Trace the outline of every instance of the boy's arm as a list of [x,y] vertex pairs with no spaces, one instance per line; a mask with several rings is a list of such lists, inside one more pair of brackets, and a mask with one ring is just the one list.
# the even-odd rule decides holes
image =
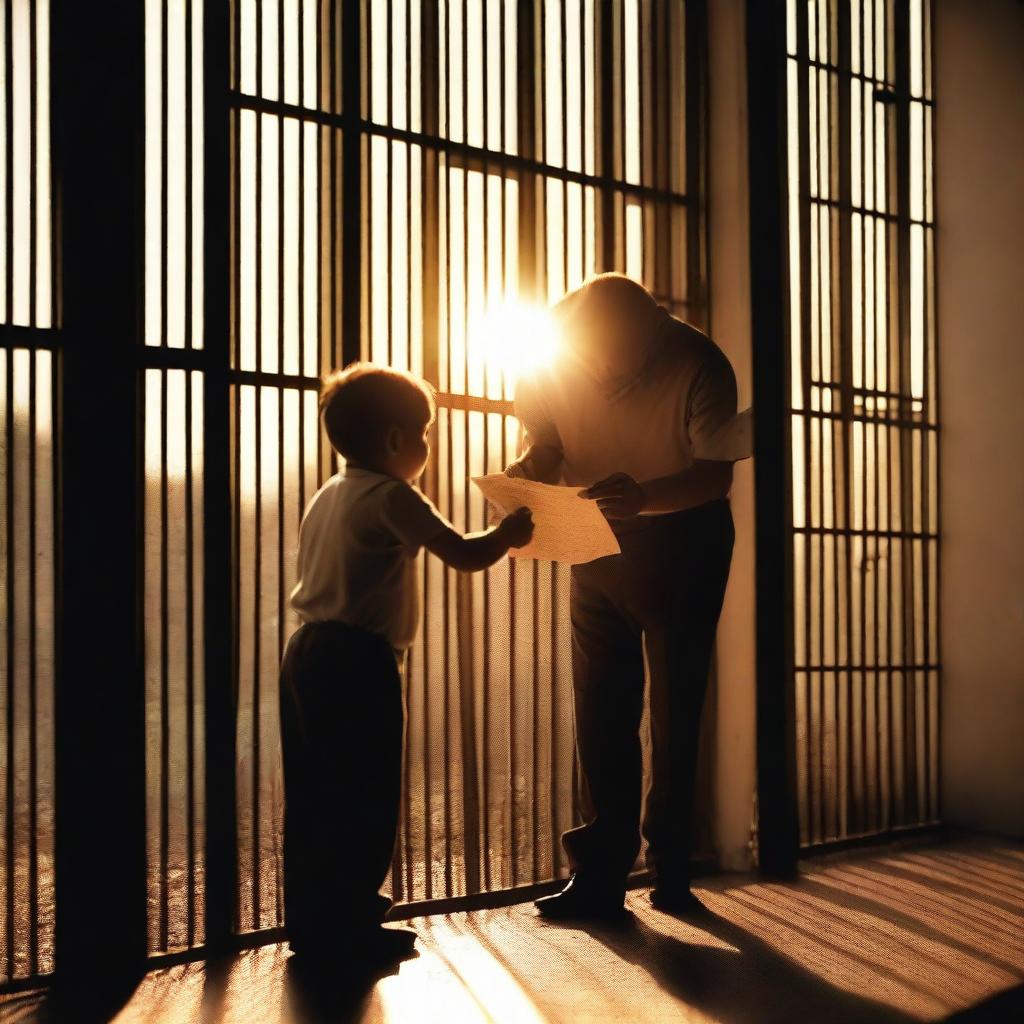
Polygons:
[[524,546],[532,538],[533,526],[531,515],[528,509],[521,508],[506,517],[498,526],[488,530],[463,536],[451,528],[443,529],[423,545],[448,565],[459,571],[474,572],[488,568],[503,557],[510,548]]

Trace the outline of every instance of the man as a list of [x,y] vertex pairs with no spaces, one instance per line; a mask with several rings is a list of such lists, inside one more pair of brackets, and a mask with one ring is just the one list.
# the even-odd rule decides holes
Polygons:
[[561,837],[574,874],[562,892],[536,901],[539,912],[552,919],[612,918],[622,914],[626,880],[639,852],[642,763],[639,735],[644,685],[644,649],[649,667],[653,770],[643,827],[656,884],[650,899],[659,908],[680,914],[701,907],[690,891],[691,820],[698,730],[716,627],[727,581],[734,536],[728,496],[733,472],[728,453],[736,425],[736,380],[727,358],[703,333],[669,315],[642,286],[619,274],[596,276],[559,302],[554,313],[566,345],[555,365],[519,382],[516,411],[526,430],[527,450],[505,472],[537,480],[578,486],[602,508],[619,540],[622,553],[573,567],[570,592],[575,716],[584,823]]

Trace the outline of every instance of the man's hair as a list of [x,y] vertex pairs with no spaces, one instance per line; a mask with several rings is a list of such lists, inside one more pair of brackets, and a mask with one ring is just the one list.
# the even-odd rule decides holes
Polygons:
[[561,328],[571,333],[585,329],[591,325],[611,322],[626,323],[657,308],[657,302],[650,292],[639,283],[624,274],[609,272],[591,277],[556,303],[552,310],[552,315]]
[[418,429],[433,421],[435,413],[434,391],[429,384],[406,372],[368,363],[355,363],[342,370],[330,373],[322,382],[319,405],[321,417],[327,435],[334,449],[345,458],[360,461],[374,458],[381,452],[388,430],[395,426],[405,429]]

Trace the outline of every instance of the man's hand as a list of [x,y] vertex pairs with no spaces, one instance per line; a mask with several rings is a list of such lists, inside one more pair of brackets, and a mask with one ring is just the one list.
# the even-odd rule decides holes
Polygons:
[[528,459],[526,455],[514,461],[507,466],[504,471],[505,475],[511,478],[528,479],[533,479],[530,468],[528,464]]
[[605,516],[610,519],[626,519],[637,515],[645,509],[646,499],[643,488],[630,475],[623,473],[616,473],[579,492],[580,497],[596,500],[599,507]]
[[506,476],[552,484],[557,483],[561,475],[563,455],[560,449],[547,445],[531,445],[520,457],[509,465],[504,471]]
[[504,518],[497,528],[503,539],[510,547],[517,548],[525,546],[532,538],[534,527],[530,510],[525,507],[521,507]]

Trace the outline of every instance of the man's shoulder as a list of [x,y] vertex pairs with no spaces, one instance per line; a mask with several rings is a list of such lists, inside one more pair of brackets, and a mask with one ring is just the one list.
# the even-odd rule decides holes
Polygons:
[[670,317],[671,323],[666,344],[662,346],[665,356],[688,374],[700,372],[708,368],[714,369],[732,366],[721,348],[705,332],[693,325],[674,317]]

